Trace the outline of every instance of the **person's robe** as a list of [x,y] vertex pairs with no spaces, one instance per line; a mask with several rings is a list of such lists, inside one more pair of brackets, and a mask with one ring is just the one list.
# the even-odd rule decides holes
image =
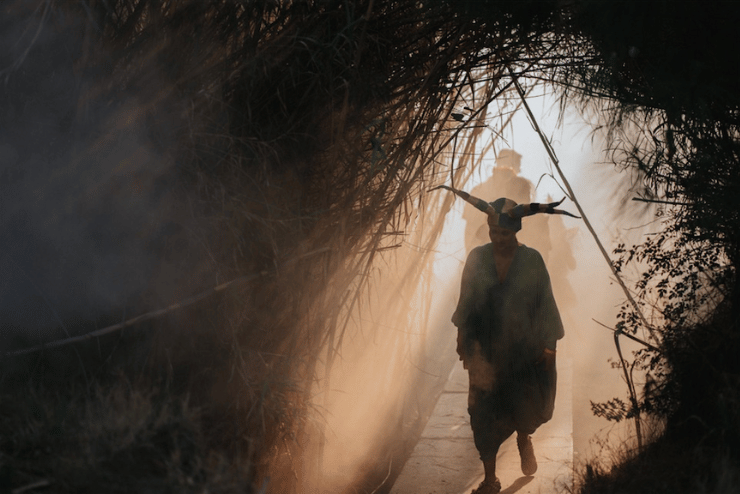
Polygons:
[[493,245],[489,243],[474,249],[470,252],[463,272],[459,302],[452,318],[460,333],[460,345],[458,350],[470,373],[471,385],[497,393],[508,402],[506,408],[515,414],[522,410],[539,418],[538,422],[543,423],[551,418],[555,393],[555,369],[545,369],[537,363],[546,348],[555,349],[557,340],[563,337],[564,331],[559,312],[554,299],[548,273],[543,260],[537,251],[523,245],[518,246],[504,282],[499,281],[493,254]]

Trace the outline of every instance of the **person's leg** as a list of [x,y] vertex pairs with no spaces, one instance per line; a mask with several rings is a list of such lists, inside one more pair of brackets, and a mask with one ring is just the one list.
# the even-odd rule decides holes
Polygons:
[[515,409],[514,415],[516,419],[515,428],[517,432],[517,444],[520,455],[522,473],[529,476],[534,474],[538,468],[531,438],[532,434],[537,430],[539,426],[551,419],[553,414],[556,385],[556,376],[555,369],[546,369],[540,366],[524,367],[518,377],[518,381],[512,401]]
[[471,386],[469,397],[469,411],[474,440],[477,449],[484,466],[485,477],[478,489],[474,490],[474,494],[496,494],[500,489],[500,483],[496,475],[496,456],[501,445],[515,430],[512,420],[501,420],[496,418],[494,394]]
[[538,388],[533,385],[528,385],[523,383],[520,390],[525,393],[517,399],[517,410],[516,414],[517,420],[516,426],[517,436],[517,445],[520,457],[520,464],[522,473],[528,476],[533,475],[537,469],[537,464],[532,443],[531,436],[545,420],[543,414],[542,403],[540,400],[541,394],[537,393]]
[[485,476],[485,479],[492,480],[496,479],[496,458],[494,457],[486,460],[483,460]]
[[500,482],[496,475],[496,456],[483,461],[485,476],[483,481],[479,487],[475,492],[477,494],[486,492],[494,494],[499,492],[501,488]]
[[482,456],[481,458],[484,468],[484,478],[478,487],[470,494],[497,494],[501,489],[501,485],[500,481],[496,475],[496,455],[493,451],[497,452],[500,445],[500,443],[494,447],[488,448],[485,454],[491,456]]
[[532,444],[531,437],[527,432],[517,431],[517,444],[520,456],[522,474],[529,476],[534,475],[538,467]]

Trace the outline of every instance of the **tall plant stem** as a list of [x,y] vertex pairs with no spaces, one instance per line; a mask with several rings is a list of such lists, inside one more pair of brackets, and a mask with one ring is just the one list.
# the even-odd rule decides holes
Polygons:
[[559,161],[550,142],[543,133],[538,124],[526,100],[524,92],[515,74],[510,70],[509,71],[514,81],[514,85],[522,101],[523,105],[526,110],[534,129],[537,133],[541,140],[566,189],[568,196],[573,202],[578,210],[585,224],[595,241],[602,255],[611,269],[612,273],[628,299],[643,325],[647,329],[654,341],[658,341],[653,328],[647,321],[634,298],[622,279],[608,253],[599,238],[580,203],[574,193],[570,184],[559,165]]
[[[601,253],[619,284],[638,315],[645,328],[649,331],[652,338],[657,341],[655,337],[653,328],[648,324],[643,314],[615,267],[608,253],[599,238],[581,205],[574,193],[560,166],[559,161],[549,140],[545,137],[536,120],[526,100],[524,92],[515,75],[510,70],[515,86],[529,117],[533,127],[540,138],[562,181],[570,198],[576,206],[585,224],[595,241]],[[621,330],[616,330],[614,334],[615,345],[623,368],[632,406],[635,414],[635,427],[638,446],[638,450],[642,450],[641,420],[634,385],[627,371],[626,362],[622,354],[618,335],[623,334]]]
[[627,369],[627,363],[623,356],[619,340],[619,336],[624,333],[620,330],[614,331],[614,339],[618,354],[630,395],[630,400],[634,414],[636,435],[637,439],[638,451],[642,450],[643,443],[641,429],[641,420],[638,401],[633,381]]

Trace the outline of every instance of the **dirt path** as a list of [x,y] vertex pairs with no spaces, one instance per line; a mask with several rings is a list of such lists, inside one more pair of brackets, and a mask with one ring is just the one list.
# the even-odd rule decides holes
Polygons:
[[[392,489],[390,494],[467,494],[483,479],[483,469],[474,445],[467,412],[467,374],[459,361],[453,369],[447,384],[417,445]],[[558,362],[558,392],[554,417],[551,421],[541,427],[532,438],[539,466],[536,476],[527,477],[520,472],[519,458],[514,435],[501,446],[497,460],[499,477],[502,484],[502,494],[522,493],[527,494],[565,492],[565,486],[572,486],[573,436],[572,393],[572,366],[569,360],[563,359]]]

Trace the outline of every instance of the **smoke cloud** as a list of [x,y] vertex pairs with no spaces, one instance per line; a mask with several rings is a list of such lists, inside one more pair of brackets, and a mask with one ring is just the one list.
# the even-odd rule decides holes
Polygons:
[[111,88],[103,67],[83,68],[83,57],[105,59],[105,54],[86,44],[85,31],[75,18],[51,12],[53,2],[41,2],[35,12],[30,10],[31,1],[8,5],[0,23],[0,70],[4,92],[0,102],[0,311],[0,346],[4,347],[57,338],[91,329],[90,324],[111,319],[118,321],[129,314],[173,300],[181,291],[182,279],[191,277],[198,269],[180,270],[179,276],[167,280],[161,273],[183,261],[189,245],[184,230],[189,219],[176,198],[177,183],[174,162],[154,136],[167,135],[168,129],[150,119],[155,101],[149,96]]

